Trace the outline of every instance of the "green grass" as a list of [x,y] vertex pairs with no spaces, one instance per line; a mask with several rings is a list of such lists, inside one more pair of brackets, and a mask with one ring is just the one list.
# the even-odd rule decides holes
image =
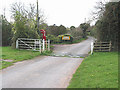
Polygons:
[[32,59],[33,58],[40,55],[48,55],[53,51],[46,51],[40,54],[40,52],[36,51],[25,50],[13,49],[10,47],[0,47],[0,51],[2,48],[2,53],[0,53],[0,59],[2,56],[2,59],[9,60],[13,60],[13,62],[8,62],[4,61],[0,62],[1,64],[2,62],[2,67],[0,69],[5,68],[11,65],[13,65],[13,63],[20,61]]
[[0,47],[0,58],[2,58],[2,47]]
[[31,51],[25,50],[12,49],[11,47],[2,47],[2,59],[6,59],[15,60],[13,61],[18,60],[20,61],[30,59],[36,56],[40,55],[40,52]]
[[69,85],[68,88],[118,88],[118,53],[116,52],[96,52],[92,55],[91,55],[86,58],[85,59],[79,67],[76,72],[73,76],[72,80],[71,80]]
[[2,68],[1,66],[0,69],[6,68],[7,67],[13,65],[13,62],[9,62],[3,61],[1,62],[0,63],[2,64]]

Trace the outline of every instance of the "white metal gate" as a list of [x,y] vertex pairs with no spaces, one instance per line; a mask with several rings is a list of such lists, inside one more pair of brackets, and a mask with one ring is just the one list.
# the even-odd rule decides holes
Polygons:
[[36,51],[40,51],[41,52],[46,50],[50,50],[50,40],[46,40],[46,41],[43,39],[44,40],[40,39],[34,39],[22,38],[18,38],[16,41],[16,48],[21,49],[32,50]]

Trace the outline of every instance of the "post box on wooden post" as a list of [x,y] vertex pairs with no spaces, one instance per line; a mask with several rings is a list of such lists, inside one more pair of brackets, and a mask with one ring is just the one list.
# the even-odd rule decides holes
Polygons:
[[40,31],[43,35],[43,52],[45,50],[46,38],[45,32],[46,34],[45,30],[41,29]]

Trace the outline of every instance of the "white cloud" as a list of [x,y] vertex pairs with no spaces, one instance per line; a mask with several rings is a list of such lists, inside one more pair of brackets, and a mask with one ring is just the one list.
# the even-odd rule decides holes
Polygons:
[[110,2],[119,2],[120,0],[110,0]]

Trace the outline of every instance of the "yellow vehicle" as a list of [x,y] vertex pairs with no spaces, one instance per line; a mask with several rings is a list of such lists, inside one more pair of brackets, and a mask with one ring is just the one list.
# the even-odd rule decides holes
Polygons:
[[63,34],[65,35],[61,35],[57,36],[61,39],[59,40],[63,42],[64,41],[68,41],[72,42],[73,41],[73,37],[69,34]]

